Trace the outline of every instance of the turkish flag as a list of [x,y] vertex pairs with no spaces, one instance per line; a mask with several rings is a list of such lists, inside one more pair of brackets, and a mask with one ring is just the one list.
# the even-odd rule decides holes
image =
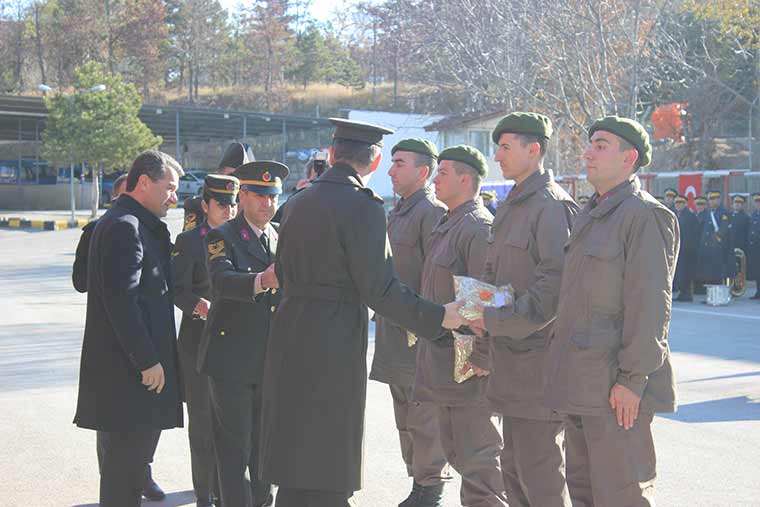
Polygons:
[[702,194],[702,173],[698,174],[685,174],[679,175],[678,183],[679,187],[679,193],[685,196],[688,201],[687,205],[693,212],[695,209],[694,198]]

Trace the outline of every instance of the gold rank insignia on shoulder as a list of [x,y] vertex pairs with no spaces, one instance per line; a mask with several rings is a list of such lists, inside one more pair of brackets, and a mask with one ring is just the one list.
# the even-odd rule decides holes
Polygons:
[[183,232],[194,229],[197,225],[197,218],[195,214],[196,213],[190,213],[185,217],[183,227]]
[[218,240],[208,244],[209,261],[214,259],[225,255],[224,250],[225,247],[224,240]]

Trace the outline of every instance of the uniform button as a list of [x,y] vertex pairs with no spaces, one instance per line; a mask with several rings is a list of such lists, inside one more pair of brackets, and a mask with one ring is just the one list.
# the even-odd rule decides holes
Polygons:
[[276,307],[275,306],[271,306],[271,308],[270,309],[272,313],[276,311]]
[[224,336],[225,335],[225,331],[223,330],[221,330],[220,333],[221,336]]
[[277,291],[277,289],[273,288],[271,291],[272,296],[273,295],[276,295]]

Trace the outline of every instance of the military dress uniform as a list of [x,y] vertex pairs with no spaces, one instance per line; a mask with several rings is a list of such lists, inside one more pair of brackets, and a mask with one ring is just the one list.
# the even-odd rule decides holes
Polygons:
[[[673,412],[675,408],[675,384],[667,336],[671,312],[671,286],[679,245],[678,221],[670,211],[642,189],[638,177],[634,176],[601,196],[595,195],[591,203],[579,212],[567,243],[557,314],[549,351],[548,382],[545,389],[545,402],[548,408],[567,415],[565,430],[568,484],[573,507],[650,507],[654,505],[655,453],[650,426],[655,412]],[[608,117],[593,123],[589,137],[597,130],[608,131],[628,141],[635,146],[644,167],[651,158],[651,148],[644,128],[632,120]],[[641,397],[638,418],[629,431],[619,426],[609,401],[611,390],[618,383]]]
[[205,213],[201,205],[202,199],[200,195],[186,198],[183,204],[183,210],[184,214],[183,223],[183,232],[186,232],[195,228],[206,220]]
[[[729,239],[732,250],[737,248],[746,253],[750,221],[749,215],[745,211],[741,210],[739,211],[732,211],[730,214],[729,235]],[[735,203],[746,204],[746,197],[739,195],[735,195],[732,200]]]
[[[278,485],[277,507],[334,507],[350,505],[352,495],[362,484],[364,420],[367,373],[366,367],[368,307],[421,337],[435,337],[441,333],[445,309],[419,297],[396,278],[386,234],[386,220],[382,200],[366,187],[355,168],[339,160],[311,186],[290,199],[283,215],[276,264],[277,275],[284,295],[278,311],[273,319],[265,365],[261,462],[264,479]],[[334,146],[345,140],[370,146],[382,144],[382,136],[393,131],[367,124],[333,119],[337,127],[334,137]]]
[[[698,258],[698,276],[706,283],[725,284],[727,278],[733,277],[736,273],[735,257],[731,245],[729,236],[730,216],[728,212],[721,204],[714,209],[706,209],[701,234]],[[715,191],[708,194],[710,198],[720,197],[720,192]]]
[[[416,489],[439,486],[450,479],[447,462],[440,443],[435,406],[430,403],[414,401],[412,397],[417,348],[416,344],[410,343],[407,331],[381,315],[376,315],[375,350],[369,378],[389,385],[392,398],[395,418],[400,440],[402,456],[409,476],[413,478]],[[445,205],[436,200],[432,189],[426,186],[406,198],[401,199],[390,213],[388,220],[388,235],[393,255],[393,263],[400,280],[412,289],[419,292],[422,275],[422,264],[428,252],[428,244],[431,232],[446,210]],[[427,144],[415,139],[405,139],[395,145],[392,154],[399,150],[437,157],[437,151],[432,143]]]
[[[695,277],[700,236],[700,222],[696,215],[686,205],[682,210],[676,212],[679,224],[680,236],[680,246],[673,286],[680,293],[676,301],[688,302],[693,300],[693,282]],[[687,200],[685,196],[681,195],[676,198],[676,203],[686,204]]]
[[[455,338],[451,333],[447,333],[437,340],[421,340],[418,344],[414,389],[414,400],[436,404],[442,445],[449,463],[462,475],[461,496],[463,505],[494,506],[507,506],[499,461],[502,442],[498,427],[498,420],[485,398],[487,377],[474,376],[458,384],[454,378],[455,355]],[[432,231],[428,255],[423,264],[421,295],[444,305],[455,300],[453,276],[458,275],[481,279],[485,262],[486,242],[493,217],[482,205],[479,199],[475,198],[449,210]],[[484,176],[488,170],[483,154],[471,147],[455,146],[442,151],[438,161],[454,160],[468,165]],[[476,348],[488,355],[487,338],[476,338]]]
[[748,233],[747,248],[747,252],[748,268],[747,279],[756,281],[757,289],[755,294],[751,299],[760,299],[760,193],[756,193],[751,197],[755,206],[751,215]]
[[665,198],[663,204],[671,211],[675,214],[676,212],[675,204],[675,200],[678,196],[678,192],[672,188],[667,188],[664,192],[664,196]]
[[[271,504],[271,485],[259,478],[258,460],[261,410],[261,383],[271,317],[278,305],[280,296],[278,290],[261,288],[259,274],[266,270],[274,260],[278,239],[276,227],[268,223],[263,230],[257,230],[246,220],[244,212],[239,212],[236,218],[208,232],[205,238],[212,304],[198,351],[198,370],[209,376],[212,413],[212,434],[216,454],[222,502],[224,506],[254,507]],[[287,167],[276,162],[260,161],[242,165],[232,174],[240,180],[241,187],[257,193],[268,194],[281,192],[281,180],[287,176]],[[250,480],[244,475],[248,468]]]
[[[178,339],[179,359],[183,374],[184,394],[188,415],[188,432],[191,455],[191,465],[194,491],[199,504],[211,505],[212,497],[219,497],[216,463],[211,432],[212,423],[208,376],[197,371],[198,349],[205,323],[194,311],[202,298],[210,301],[211,297],[206,260],[205,238],[211,228],[206,220],[197,227],[182,233],[177,237],[172,254],[172,266],[175,284],[175,304],[183,313]],[[214,199],[223,204],[234,204],[239,190],[239,179],[230,176],[210,175],[205,178],[203,193],[206,200]]]
[[[554,181],[551,171],[537,170],[513,188],[498,208],[488,240],[483,281],[498,286],[510,284],[515,292],[515,304],[498,308],[488,307],[484,309],[484,325],[490,336],[490,363],[479,364],[478,355],[471,361],[477,366],[489,370],[487,398],[497,412],[502,413],[504,445],[500,461],[509,507],[570,507],[570,499],[565,479],[564,426],[562,417],[546,408],[543,401],[548,341],[555,315],[564,258],[564,246],[579,208],[566,191]],[[538,136],[548,140],[552,133],[551,119],[535,113],[513,113],[501,119],[491,135],[497,145],[502,135],[508,133]]]

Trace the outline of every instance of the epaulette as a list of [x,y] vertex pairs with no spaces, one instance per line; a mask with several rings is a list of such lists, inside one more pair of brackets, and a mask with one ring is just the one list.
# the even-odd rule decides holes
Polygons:
[[361,190],[371,197],[374,200],[380,203],[384,203],[383,199],[378,195],[370,188],[366,187],[362,187]]

